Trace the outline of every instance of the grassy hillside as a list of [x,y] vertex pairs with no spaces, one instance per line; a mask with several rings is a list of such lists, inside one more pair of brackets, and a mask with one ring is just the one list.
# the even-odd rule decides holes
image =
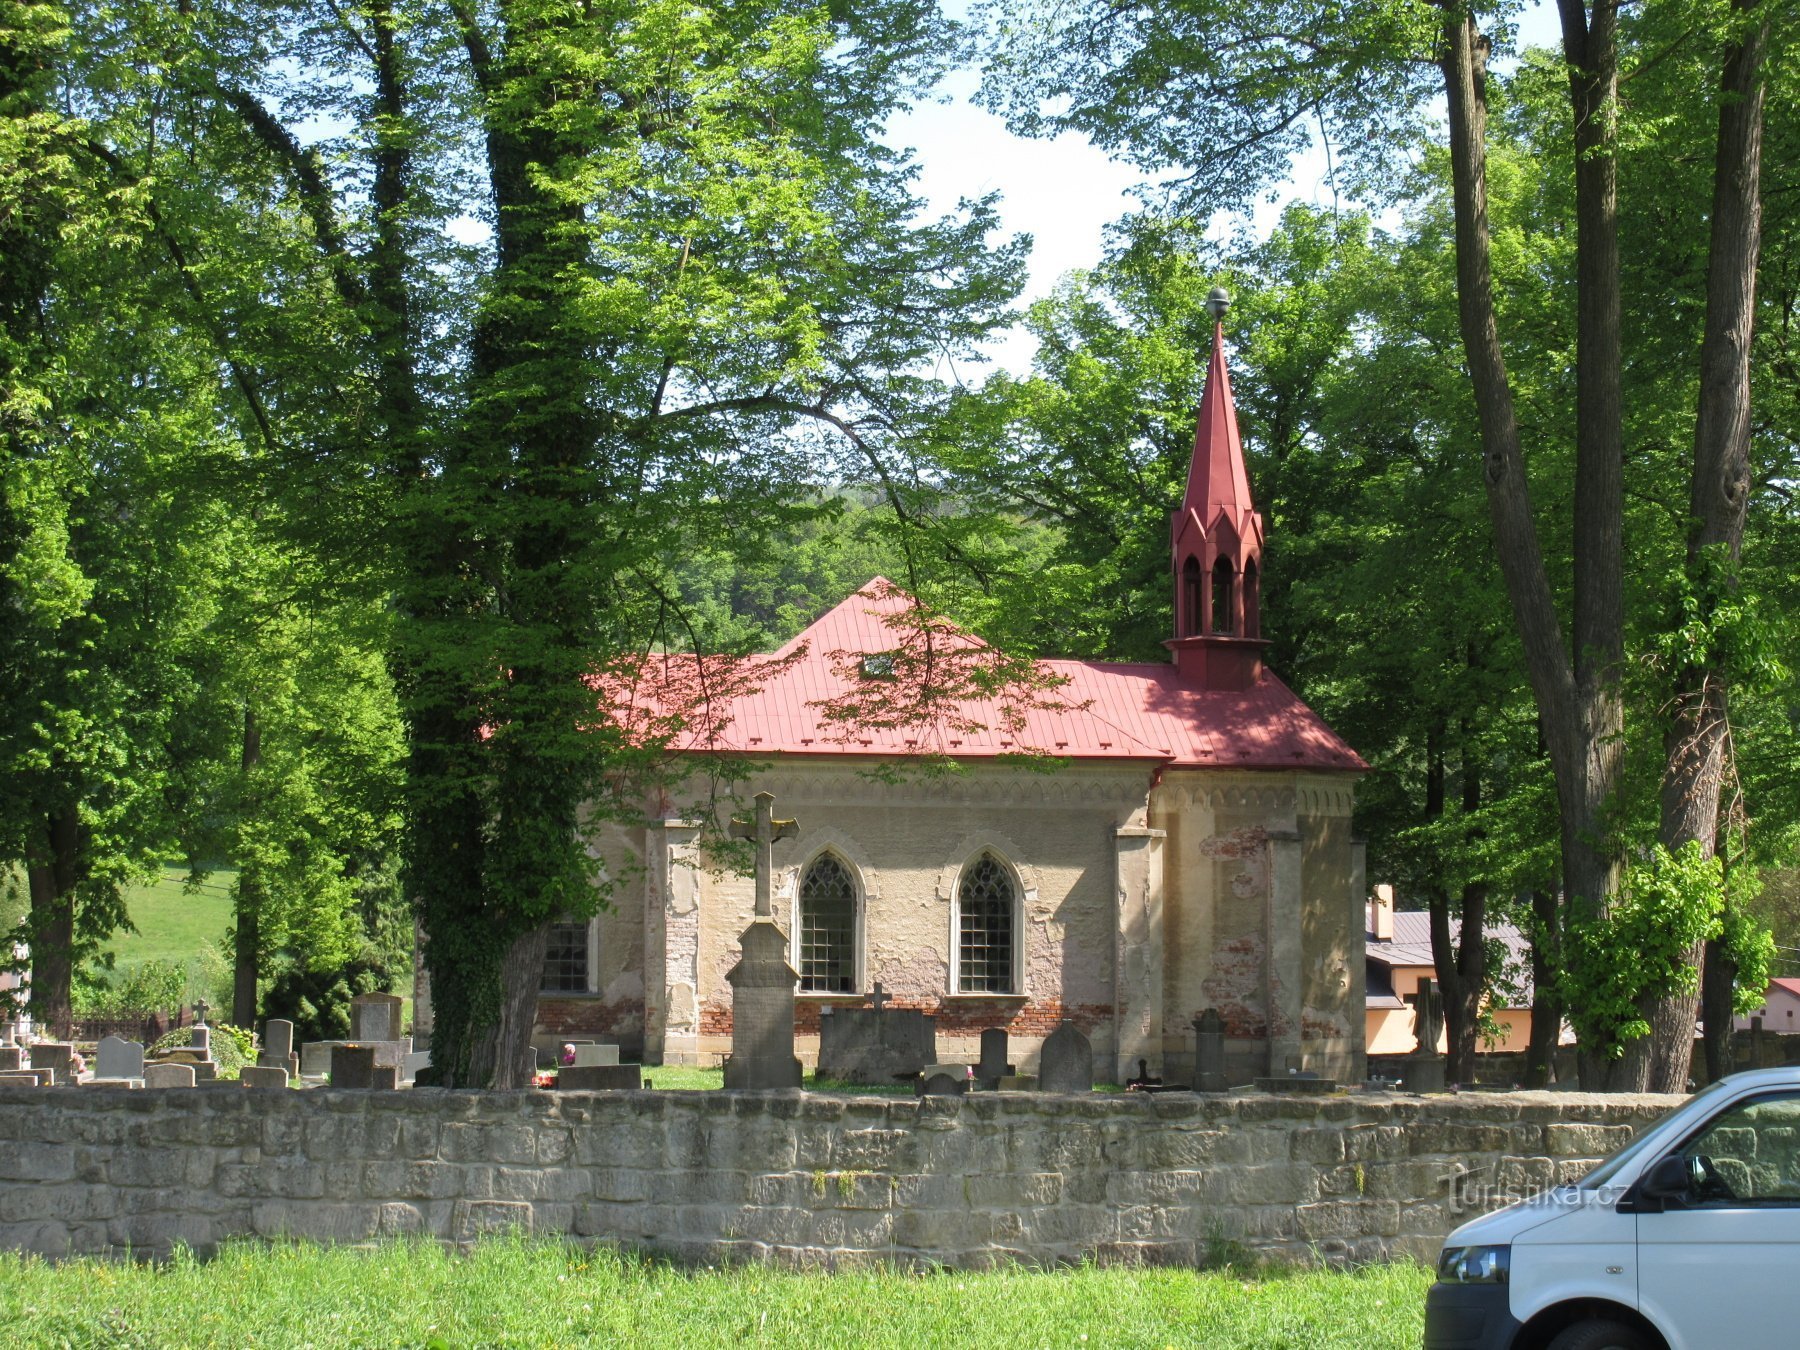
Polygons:
[[213,872],[196,892],[185,889],[186,873],[178,869],[167,868],[153,884],[129,888],[126,894],[127,910],[139,933],[117,933],[109,945],[115,954],[116,968],[120,973],[151,959],[162,959],[182,966],[202,955],[208,943],[222,954],[226,949],[226,934],[231,918],[230,892],[236,873],[227,871]]

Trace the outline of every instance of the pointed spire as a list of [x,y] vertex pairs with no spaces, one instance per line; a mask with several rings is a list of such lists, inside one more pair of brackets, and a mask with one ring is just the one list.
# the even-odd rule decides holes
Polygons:
[[1168,644],[1183,678],[1208,689],[1245,689],[1261,678],[1260,562],[1263,544],[1263,523],[1253,504],[1226,363],[1222,322],[1230,303],[1228,293],[1216,288],[1206,301],[1215,321],[1212,347],[1184,499],[1171,519],[1175,636]]
[[1182,511],[1194,511],[1208,528],[1222,509],[1234,528],[1240,528],[1244,513],[1254,509],[1244,460],[1225,354],[1222,330],[1223,292],[1216,289],[1209,304],[1216,316],[1213,340]]

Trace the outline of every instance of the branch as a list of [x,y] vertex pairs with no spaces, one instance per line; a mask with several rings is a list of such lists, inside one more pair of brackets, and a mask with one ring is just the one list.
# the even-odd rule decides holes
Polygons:
[[240,116],[254,137],[284,165],[292,178],[303,209],[311,221],[319,247],[331,264],[334,282],[341,298],[352,308],[361,307],[367,295],[361,279],[352,268],[352,257],[344,243],[337,219],[334,199],[316,155],[303,148],[295,137],[260,102],[246,91],[220,86],[217,93]]

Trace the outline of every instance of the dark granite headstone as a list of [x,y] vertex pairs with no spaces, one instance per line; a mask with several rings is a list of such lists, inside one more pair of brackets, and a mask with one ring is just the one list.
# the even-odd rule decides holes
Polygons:
[[24,1052],[19,1047],[11,1045],[0,1045],[0,1072],[15,1072],[21,1070],[23,1066]]
[[870,996],[870,1008],[833,1008],[820,1018],[820,1047],[817,1071],[819,1078],[875,1085],[903,1081],[922,1072],[927,1065],[937,1062],[935,1019],[916,1009],[887,1008],[888,997],[877,981]]
[[1196,1042],[1195,1090],[1202,1092],[1223,1092],[1227,1090],[1225,1066],[1225,1033],[1222,1019],[1215,1008],[1207,1008],[1194,1022]]
[[332,1087],[365,1090],[374,1088],[375,1047],[339,1043],[332,1048],[330,1081]]
[[1012,1073],[1007,1059],[1009,1049],[1007,1031],[1003,1028],[987,1028],[982,1031],[980,1041],[980,1056],[975,1072],[979,1086],[986,1091],[997,1089],[999,1079]]
[[641,1066],[637,1064],[570,1066],[563,1068],[558,1075],[557,1088],[564,1090],[634,1090],[642,1087]]
[[40,1042],[30,1046],[30,1063],[34,1070],[49,1070],[54,1074],[53,1083],[57,1085],[65,1084],[70,1080],[74,1051],[72,1043]]
[[1093,1053],[1090,1041],[1072,1022],[1064,1019],[1044,1042],[1041,1052],[1039,1075],[1039,1090],[1047,1092],[1074,1093],[1089,1093],[1093,1086]]

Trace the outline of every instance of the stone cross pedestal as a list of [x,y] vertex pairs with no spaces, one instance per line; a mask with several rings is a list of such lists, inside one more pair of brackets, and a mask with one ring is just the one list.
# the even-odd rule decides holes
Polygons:
[[771,901],[772,845],[776,840],[797,835],[797,821],[774,819],[772,793],[756,793],[754,819],[733,818],[730,833],[755,843],[755,916],[741,938],[741,959],[726,977],[732,988],[732,1053],[724,1068],[724,1087],[751,1089],[798,1088],[802,1081],[801,1065],[794,1053],[794,1015],[797,974],[787,961],[787,937],[774,920]]
[[1402,1070],[1402,1086],[1405,1091],[1419,1093],[1442,1092],[1446,1086],[1446,1057],[1437,1051],[1436,1044],[1441,1024],[1441,1007],[1440,998],[1434,980],[1420,979],[1415,1006],[1416,1047],[1407,1058]]

